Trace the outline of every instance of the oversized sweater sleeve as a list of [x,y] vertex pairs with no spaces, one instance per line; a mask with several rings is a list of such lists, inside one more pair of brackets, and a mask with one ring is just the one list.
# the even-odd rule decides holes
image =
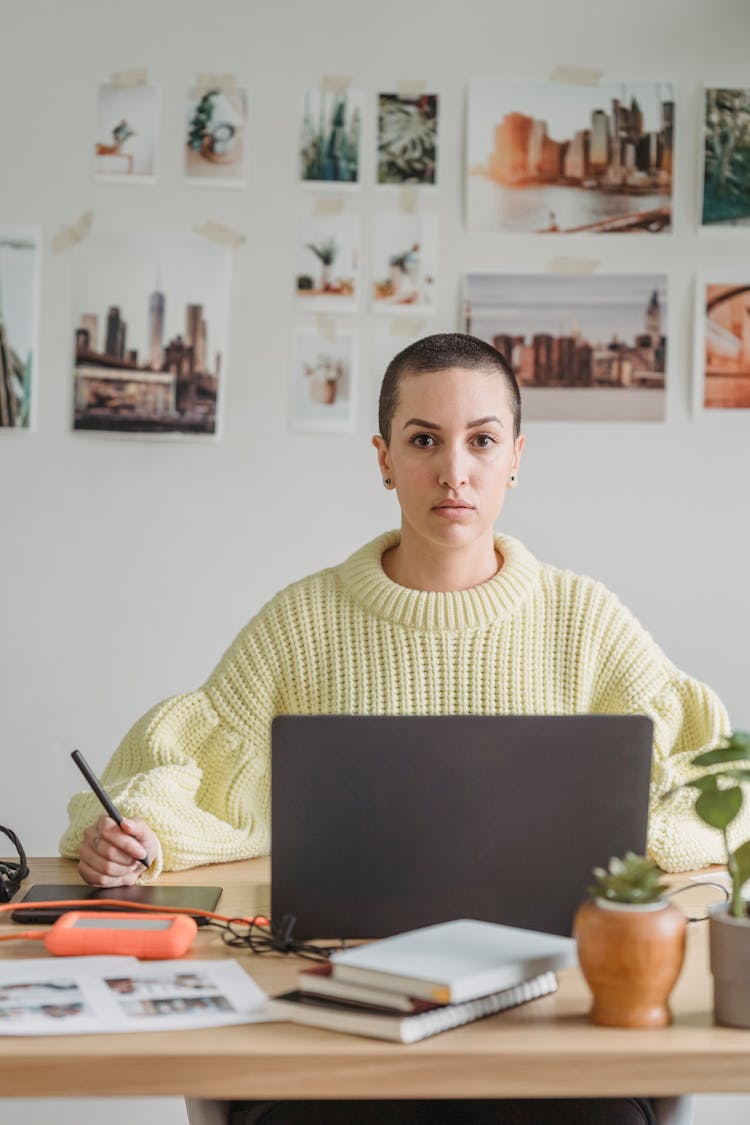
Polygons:
[[[178,870],[197,865],[235,860],[268,853],[270,845],[270,727],[273,716],[284,710],[283,636],[275,619],[274,602],[270,604],[241,632],[201,689],[166,700],[145,714],[125,736],[102,775],[102,781],[124,816],[141,816],[155,832],[161,848],[143,880],[155,879],[163,869]],[[69,804],[69,825],[60,842],[61,854],[77,858],[84,829],[102,814],[96,798],[88,791],[75,794]]]
[[[596,686],[595,709],[602,712],[647,714],[654,721],[654,733],[648,840],[649,853],[664,871],[679,872],[725,862],[721,834],[703,823],[694,812],[695,790],[685,790],[663,803],[662,796],[691,777],[690,761],[696,753],[731,730],[727,712],[717,695],[703,683],[684,674],[672,664],[643,627],[616,598],[602,587],[602,595],[607,604]],[[731,829],[736,842],[750,834],[750,808]]]

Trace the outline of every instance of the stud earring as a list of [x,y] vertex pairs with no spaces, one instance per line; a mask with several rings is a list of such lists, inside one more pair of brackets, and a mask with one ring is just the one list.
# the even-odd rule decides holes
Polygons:
[[509,480],[511,484],[515,484],[517,479],[516,474],[511,474]]
[[392,482],[390,477],[386,477],[383,481],[384,487],[389,488]]

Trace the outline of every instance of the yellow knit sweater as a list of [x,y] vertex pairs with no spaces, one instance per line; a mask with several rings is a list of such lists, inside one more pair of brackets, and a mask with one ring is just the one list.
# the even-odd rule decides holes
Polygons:
[[[598,582],[538,562],[519,541],[504,536],[496,539],[505,564],[490,581],[469,590],[443,593],[408,590],[387,579],[380,562],[383,552],[400,540],[396,531],[373,540],[341,565],[305,578],[277,594],[239,634],[201,690],[171,698],[152,709],[127,734],[103,774],[103,781],[124,815],[140,815],[153,827],[162,847],[146,878],[155,878],[162,871],[265,854],[270,850],[270,723],[281,713],[424,714],[495,714],[646,713],[655,723],[649,848],[659,865],[672,872],[721,861],[721,837],[695,818],[689,793],[681,794],[667,807],[658,803],[659,795],[683,779],[690,754],[729,729],[726,713],[711,689],[679,672],[617,598]],[[95,796],[83,791],[69,801],[70,824],[61,841],[61,854],[76,857],[84,828],[102,813]]]

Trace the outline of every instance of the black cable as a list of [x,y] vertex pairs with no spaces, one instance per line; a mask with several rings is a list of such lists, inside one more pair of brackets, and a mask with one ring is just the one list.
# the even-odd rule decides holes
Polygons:
[[223,942],[233,948],[246,948],[259,955],[273,953],[285,955],[290,954],[318,962],[326,962],[334,951],[346,948],[346,942],[342,940],[333,945],[323,946],[294,938],[293,931],[296,921],[295,916],[288,914],[282,916],[279,922],[272,921],[267,925],[258,923],[254,920],[234,918],[225,923],[209,922],[209,924],[221,930]]
[[0,831],[12,841],[19,858],[18,862],[10,861],[0,861],[0,902],[9,903],[18,890],[23,880],[27,878],[30,872],[25,852],[17,835],[9,828],[0,825]]

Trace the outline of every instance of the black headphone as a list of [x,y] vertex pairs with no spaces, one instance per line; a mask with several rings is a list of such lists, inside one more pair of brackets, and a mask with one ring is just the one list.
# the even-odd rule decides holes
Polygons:
[[29,869],[25,852],[18,838],[13,831],[0,825],[0,831],[11,840],[18,854],[19,862],[0,861],[0,903],[8,903],[16,893],[24,879],[29,876]]

